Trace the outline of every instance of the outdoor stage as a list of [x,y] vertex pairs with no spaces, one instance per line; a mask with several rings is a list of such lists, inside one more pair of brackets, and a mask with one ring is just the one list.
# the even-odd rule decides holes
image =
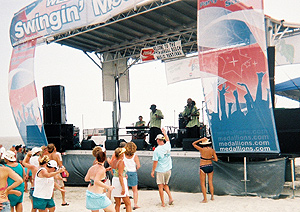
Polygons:
[[[247,162],[247,180],[245,185],[244,176],[245,171],[243,162],[226,162],[222,161],[214,162],[214,186],[216,195],[246,195],[255,195],[263,197],[278,197],[282,191],[285,182],[286,162],[285,158],[284,158],[256,162]],[[172,191],[190,192],[195,193],[200,192],[199,167],[200,153],[195,151],[182,151],[175,149],[171,151],[172,162],[173,162],[172,174],[169,185]],[[86,186],[87,184],[84,180],[85,174],[94,161],[91,150],[69,150],[63,157],[64,165],[70,173],[70,176],[66,185],[75,186]],[[138,171],[139,187],[148,188],[157,188],[155,180],[150,174],[152,169],[152,159],[153,151],[136,151],[141,163],[141,167]],[[112,155],[114,151],[107,151],[108,156]]]

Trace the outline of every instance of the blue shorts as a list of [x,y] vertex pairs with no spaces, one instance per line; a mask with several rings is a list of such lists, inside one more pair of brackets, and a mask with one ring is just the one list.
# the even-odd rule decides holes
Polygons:
[[54,204],[53,198],[49,199],[45,199],[39,198],[33,196],[33,207],[34,209],[38,209],[45,210],[47,208],[51,208],[55,207],[55,202]]
[[86,208],[89,210],[98,210],[107,208],[108,206],[112,204],[111,200],[105,195],[107,194],[99,194],[91,192],[87,190],[86,193]]
[[23,192],[21,192],[22,194],[19,196],[18,196],[14,194],[10,194],[9,193],[8,198],[10,202],[11,207],[13,207],[20,203],[24,202],[23,201]]
[[127,178],[128,184],[128,186],[131,187],[138,185],[138,179],[137,172],[127,172],[128,180]]
[[2,202],[4,203],[0,203],[2,204],[2,208],[1,212],[11,212],[11,210],[10,203],[8,202]]

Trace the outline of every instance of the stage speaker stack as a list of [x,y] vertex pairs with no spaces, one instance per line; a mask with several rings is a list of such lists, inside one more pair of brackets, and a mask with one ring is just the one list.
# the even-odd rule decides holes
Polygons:
[[300,108],[292,109],[285,109],[279,108],[281,109],[274,109],[274,114],[278,139],[280,147],[281,153],[284,155],[300,155],[300,125],[299,127],[300,119]]
[[44,127],[48,143],[53,143],[58,151],[60,152],[64,152],[66,150],[70,150],[74,149],[73,140],[74,140],[73,129],[73,124],[44,124]]
[[183,138],[183,151],[199,151],[193,147],[192,143],[200,138]]
[[43,87],[43,118],[44,124],[65,124],[66,122],[66,114],[65,95],[65,91],[64,86],[58,85],[52,85],[54,86],[49,86]]
[[146,143],[144,139],[133,139],[132,142],[136,144],[137,148],[137,150],[143,150],[147,147],[145,145]]
[[106,140],[105,143],[105,149],[108,150],[114,150],[119,147],[120,141],[118,140]]

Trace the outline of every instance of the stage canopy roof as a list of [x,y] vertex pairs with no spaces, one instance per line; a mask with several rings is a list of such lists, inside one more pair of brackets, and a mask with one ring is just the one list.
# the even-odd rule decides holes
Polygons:
[[86,52],[105,53],[111,53],[116,58],[124,57],[129,58],[135,58],[139,57],[141,48],[152,47],[159,44],[164,44],[168,42],[181,40],[182,48],[185,54],[197,52],[197,0],[185,0],[183,1],[173,0],[160,1],[150,1],[146,4],[137,6],[136,8],[118,15],[103,23],[74,30],[67,33],[55,36],[53,42],[72,47]]
[[[159,44],[181,40],[182,48],[185,54],[193,53],[197,52],[197,0],[161,0],[155,1],[151,0],[147,0],[135,8],[113,17],[106,22],[84,27],[62,34],[53,36],[47,42],[54,42],[81,50],[85,52],[93,52],[97,54],[110,53],[114,56],[113,59],[122,57],[131,58],[138,58],[140,54],[141,49],[147,47],[152,47]],[[275,40],[291,34],[299,33],[299,25],[287,23],[283,20],[277,20],[270,17],[266,16],[268,31],[272,33],[269,38]]]

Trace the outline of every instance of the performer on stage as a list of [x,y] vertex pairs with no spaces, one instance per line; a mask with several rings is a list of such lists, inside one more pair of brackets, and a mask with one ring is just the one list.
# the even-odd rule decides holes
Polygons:
[[162,133],[161,128],[161,119],[165,118],[164,117],[164,116],[161,111],[162,110],[156,109],[156,104],[152,104],[150,108],[151,109],[150,116],[150,120],[148,124],[148,127],[150,127],[150,132],[149,142],[153,148],[157,146],[157,143],[155,139],[157,135]]
[[[144,133],[140,131],[136,131],[138,132],[133,135],[133,139],[144,139],[144,141],[146,137],[145,133]],[[139,122],[138,120],[135,124],[135,127],[142,127],[146,125],[145,122],[144,120],[143,122],[143,117],[141,116],[139,116]]]
[[185,127],[187,131],[187,138],[199,138],[200,136],[200,131],[199,126],[200,128],[199,115],[200,115],[199,111],[195,105],[197,103],[190,98],[188,98],[187,101],[187,105],[182,113],[182,115],[184,118],[185,123],[186,125]]
[[139,119],[140,120],[135,123],[135,127],[138,127],[145,126],[145,121],[143,121],[143,117],[141,116],[138,117]]

